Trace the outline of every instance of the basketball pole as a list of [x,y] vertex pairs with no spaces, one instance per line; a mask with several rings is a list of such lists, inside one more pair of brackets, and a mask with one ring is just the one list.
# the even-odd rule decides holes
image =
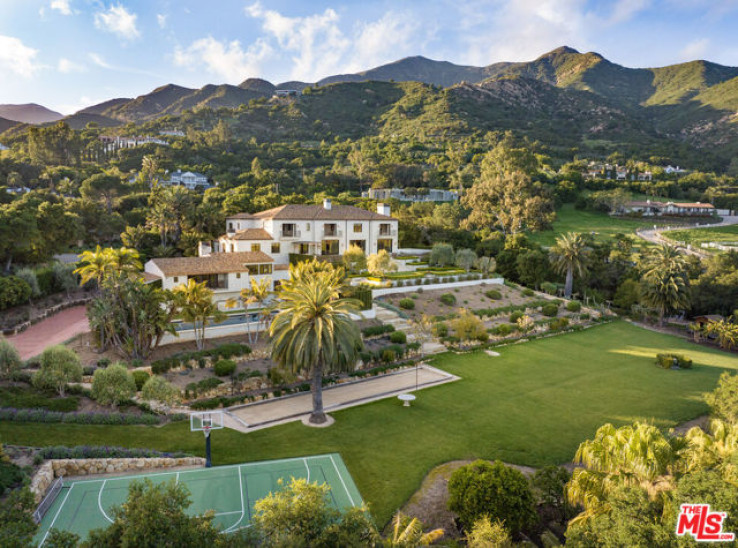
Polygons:
[[210,436],[211,432],[207,430],[205,436],[206,456],[206,460],[205,467],[208,468],[212,467],[211,454],[211,441]]

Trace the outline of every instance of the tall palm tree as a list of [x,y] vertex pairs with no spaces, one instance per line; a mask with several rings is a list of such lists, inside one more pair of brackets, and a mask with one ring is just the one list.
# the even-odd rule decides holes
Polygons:
[[84,285],[94,279],[99,287],[104,279],[112,269],[114,264],[114,259],[108,248],[104,249],[97,245],[95,251],[85,251],[81,254],[80,259],[81,266],[75,269],[74,273],[80,275],[80,286]]
[[584,512],[575,518],[572,523],[577,523],[608,511],[607,495],[617,487],[625,485],[636,485],[646,488],[650,494],[655,496],[673,485],[673,475],[680,469],[680,453],[687,443],[680,437],[667,437],[655,426],[642,423],[617,428],[608,423],[598,429],[593,440],[588,440],[580,445],[573,461],[586,467],[574,469],[571,480],[567,486],[567,494],[570,501],[575,504],[581,504],[584,508]]
[[265,321],[269,314],[264,312],[264,307],[271,293],[270,287],[272,282],[270,277],[265,277],[259,280],[252,277],[250,279],[250,287],[241,290],[240,295],[245,307],[247,315],[249,305],[255,304],[259,307],[258,314],[258,324],[255,336],[252,341],[250,322],[247,321],[248,334],[249,338],[249,342],[258,342],[259,334],[259,326]]
[[197,349],[201,350],[204,345],[206,327],[210,322],[220,323],[227,317],[212,300],[213,291],[206,286],[206,282],[197,282],[193,279],[189,279],[187,284],[182,284],[174,288],[175,301],[183,320],[193,324]]
[[580,233],[570,232],[557,238],[556,243],[551,249],[551,254],[552,266],[557,273],[565,275],[565,283],[564,296],[570,299],[573,288],[574,275],[583,276],[587,269],[587,247],[586,242]]
[[313,406],[310,422],[320,424],[327,420],[323,409],[322,390],[322,380],[324,374],[352,368],[356,361],[361,344],[360,331],[349,315],[358,313],[361,304],[357,300],[340,297],[342,269],[326,268],[309,263],[290,267],[290,279],[283,282],[279,294],[278,313],[271,322],[270,331],[272,342],[272,359],[279,364],[296,372],[306,372],[310,375]]
[[643,280],[642,300],[646,305],[656,309],[659,314],[659,324],[663,326],[664,316],[668,312],[687,307],[689,303],[689,294],[687,274],[687,267],[685,259],[674,246],[664,244],[655,249],[644,261],[642,281]]
[[120,247],[122,248],[114,249],[110,248],[109,251],[111,258],[112,267],[121,272],[125,272],[130,275],[139,271],[143,268],[138,251],[134,249],[125,247]]

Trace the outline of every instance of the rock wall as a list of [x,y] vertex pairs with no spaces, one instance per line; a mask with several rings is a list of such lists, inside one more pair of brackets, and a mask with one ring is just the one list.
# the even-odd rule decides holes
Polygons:
[[99,474],[106,474],[136,472],[143,472],[155,469],[188,466],[205,466],[205,459],[201,457],[182,457],[178,458],[164,457],[155,457],[151,458],[101,458],[79,459],[55,459],[44,462],[32,479],[30,488],[39,503],[54,480],[60,476],[81,476]]

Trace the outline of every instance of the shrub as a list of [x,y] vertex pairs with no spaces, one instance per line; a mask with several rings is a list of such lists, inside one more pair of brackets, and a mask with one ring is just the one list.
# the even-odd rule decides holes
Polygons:
[[681,354],[669,353],[659,353],[656,357],[656,365],[657,365],[665,369],[669,369],[675,365],[682,369],[688,369],[692,368],[693,362],[691,359]]
[[0,276],[0,310],[1,310],[24,303],[32,296],[32,289],[26,281],[16,276]]
[[0,378],[9,378],[14,372],[19,371],[22,367],[22,362],[18,352],[12,344],[1,336],[0,337]]
[[583,313],[580,315],[580,319],[585,320],[587,320],[591,318],[591,315],[588,313]]
[[407,336],[405,332],[401,331],[395,331],[390,334],[390,341],[395,344],[405,344],[407,340]]
[[515,311],[510,315],[509,319],[509,323],[517,323],[518,320],[524,315],[522,311]]
[[566,328],[569,324],[568,318],[562,317],[550,321],[549,326],[551,330],[557,330]]
[[41,448],[39,453],[42,458],[51,460],[60,459],[106,458],[153,458],[157,457],[172,458],[186,457],[189,454],[182,452],[162,452],[150,449],[134,448],[128,448],[112,446],[85,446],[66,447],[68,446],[54,446]]
[[449,293],[445,293],[440,296],[439,299],[442,304],[449,306],[456,304],[456,298],[453,294]]
[[484,293],[486,297],[492,300],[498,300],[502,298],[502,295],[500,291],[496,290],[489,290]]
[[141,370],[137,370],[132,372],[132,376],[135,383],[137,391],[141,391],[143,387],[149,379],[151,375],[147,371]]
[[521,293],[522,293],[523,296],[529,297],[534,296],[535,292],[532,289],[528,288],[524,288]]
[[542,311],[543,315],[550,317],[555,317],[558,313],[558,305],[552,302],[542,306]]
[[512,332],[512,326],[509,324],[501,324],[493,328],[493,334],[503,337],[510,335]]
[[396,360],[397,356],[394,350],[390,349],[386,349],[382,351],[381,356],[381,361],[385,363],[390,363]]
[[33,377],[33,384],[38,388],[47,388],[52,389],[58,392],[60,396],[64,396],[67,383],[72,382],[81,382],[83,370],[79,358],[75,352],[61,345],[47,347],[41,355],[40,368]]
[[[0,408],[0,420],[4,421],[23,422],[56,423],[83,424],[122,425],[132,425],[136,424],[153,425],[161,423],[163,419],[156,415],[150,414],[112,413],[78,412],[67,413],[42,409],[28,409]],[[180,416],[172,415],[171,420],[181,420]]]
[[482,334],[487,335],[482,321],[467,309],[463,309],[457,318],[454,319],[450,322],[456,336],[462,340],[479,340]]
[[220,377],[224,377],[232,375],[236,369],[236,363],[232,360],[226,359],[222,359],[217,362],[214,367],[214,372],[216,376]]
[[111,405],[115,408],[120,403],[133,397],[136,391],[136,384],[132,376],[123,364],[118,363],[103,369],[96,370],[93,379],[91,396],[99,403],[103,405]]
[[166,381],[163,377],[157,376],[151,376],[144,385],[142,391],[142,397],[146,400],[157,402],[166,406],[170,406],[177,402],[180,394],[178,389]]
[[534,508],[535,500],[527,479],[520,471],[506,466],[498,460],[492,464],[483,460],[479,460],[455,470],[448,483],[449,500],[448,505],[449,509],[458,514],[463,527],[470,529],[476,521],[485,516],[493,520],[503,522],[513,535],[535,521],[536,515]]
[[362,330],[362,335],[365,337],[371,337],[385,335],[383,334],[394,332],[396,328],[392,325],[388,324],[381,325],[368,327]]
[[570,312],[574,312],[575,313],[580,311],[581,309],[581,303],[578,301],[568,301],[566,305],[566,310]]
[[440,322],[435,324],[434,328],[434,332],[437,337],[446,337],[448,334],[448,327],[444,322]]
[[549,282],[543,282],[540,287],[542,291],[551,295],[555,294],[557,289],[557,285],[553,283]]
[[431,266],[438,266],[442,267],[455,264],[455,256],[453,246],[447,243],[436,243],[432,248],[428,258],[428,264]]
[[31,289],[31,297],[35,298],[41,296],[41,290],[40,290],[37,276],[36,271],[30,268],[21,268],[16,271],[15,274],[17,277],[25,281]]
[[414,310],[415,308],[415,302],[410,298],[404,298],[399,301],[399,307],[406,310]]

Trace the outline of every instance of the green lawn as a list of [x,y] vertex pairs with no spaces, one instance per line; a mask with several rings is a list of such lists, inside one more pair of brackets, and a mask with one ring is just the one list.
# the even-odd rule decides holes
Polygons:
[[[435,365],[460,376],[462,380],[422,391],[412,407],[404,408],[393,398],[334,413],[336,424],[326,429],[310,429],[297,422],[244,435],[226,430],[213,433],[213,455],[216,464],[339,452],[380,525],[418,488],[425,474],[433,467],[448,460],[480,457],[533,466],[570,461],[579,443],[592,435],[601,424],[609,421],[619,424],[647,418],[664,429],[707,412],[700,394],[713,388],[723,369],[738,369],[738,357],[618,321],[576,333],[500,348],[501,357],[491,357],[481,352],[463,355],[447,354],[436,357]],[[0,423],[1,442],[36,446],[58,444],[106,444],[189,451],[203,454],[203,436],[189,432],[187,423],[159,427],[105,426]],[[694,370],[666,371],[653,365],[656,352],[681,351],[696,361]]]
[[553,230],[544,231],[530,234],[530,239],[544,246],[550,246],[554,244],[557,237],[568,232],[595,233],[595,239],[602,240],[610,238],[619,233],[631,234],[637,229],[643,227],[652,227],[655,220],[626,219],[615,217],[602,213],[575,209],[573,204],[565,204],[556,212],[557,216],[553,224]]
[[698,228],[687,230],[680,230],[668,231],[662,232],[664,236],[674,241],[684,242],[698,247],[702,242],[738,242],[738,225],[730,225],[711,228]]

